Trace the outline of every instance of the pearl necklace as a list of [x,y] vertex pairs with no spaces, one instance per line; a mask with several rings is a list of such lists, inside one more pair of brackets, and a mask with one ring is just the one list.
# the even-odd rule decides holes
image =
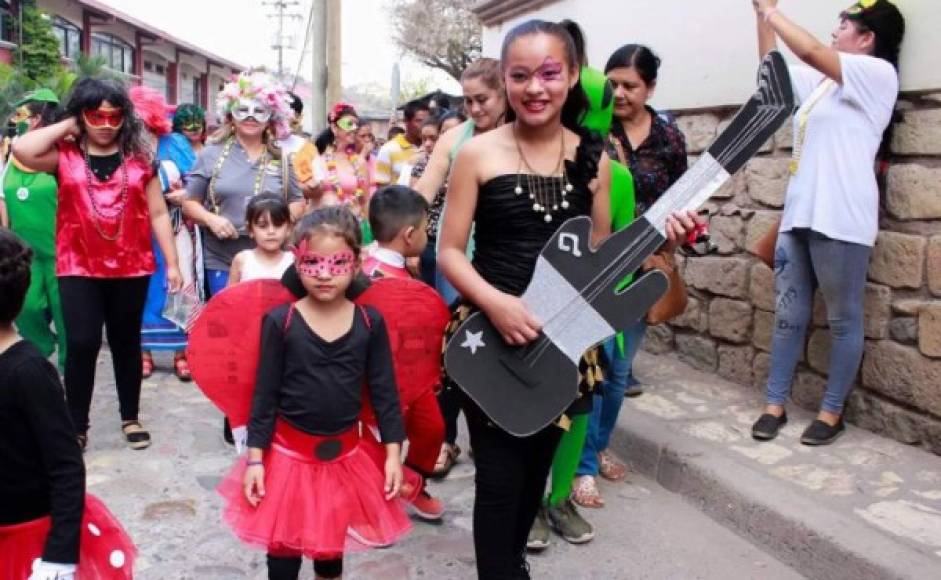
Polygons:
[[[524,191],[521,181],[524,175],[522,171],[524,165],[527,171],[525,174],[529,199],[533,201],[532,208],[534,212],[543,214],[543,221],[550,224],[553,220],[553,212],[568,209],[571,203],[565,197],[574,190],[573,186],[568,180],[564,169],[565,149],[565,130],[561,131],[560,155],[553,172],[549,175],[541,175],[533,168],[524,155],[517,133],[517,126],[514,122],[513,129],[513,135],[519,157],[514,192],[519,197]],[[556,181],[560,177],[562,181],[556,189]]]

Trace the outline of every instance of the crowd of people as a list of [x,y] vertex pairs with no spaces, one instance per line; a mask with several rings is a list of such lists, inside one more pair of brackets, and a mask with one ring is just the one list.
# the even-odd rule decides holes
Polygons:
[[[685,138],[670,115],[652,108],[661,63],[652,47],[629,43],[614,51],[601,71],[587,63],[584,34],[576,23],[532,20],[507,32],[499,59],[479,58],[462,74],[463,108],[434,110],[420,100],[403,106],[404,127],[381,146],[351,104],[335,103],[323,131],[312,139],[301,132],[302,102],[263,71],[236,75],[217,96],[217,118],[192,103],[170,108],[156,91],[93,78],[77,80],[63,107],[50,89],[33,90],[17,103],[12,154],[3,161],[0,248],[0,490],[0,577],[34,580],[133,576],[133,543],[100,500],[86,494],[84,465],[96,368],[104,327],[112,356],[124,444],[142,451],[153,441],[140,415],[141,383],[155,371],[153,351],[173,352],[173,372],[182,382],[193,379],[186,332],[212,297],[256,280],[281,280],[297,299],[264,315],[250,419],[244,434],[223,426],[227,441],[246,448],[222,483],[223,519],[241,540],[266,551],[269,578],[297,578],[304,556],[313,560],[317,578],[339,578],[346,551],[392,545],[412,528],[409,516],[440,521],[448,507],[430,493],[427,480],[446,477],[464,452],[457,444],[459,415],[465,416],[476,474],[473,531],[478,576],[486,580],[528,578],[527,551],[549,548],[553,531],[572,544],[590,542],[598,532],[578,509],[605,506],[599,478],[622,481],[629,470],[608,447],[624,399],[644,392],[632,366],[647,329],[643,320],[581,357],[579,395],[556,422],[526,437],[503,430],[442,371],[437,389],[404,395],[410,386],[397,384],[388,323],[380,308],[356,303],[356,287],[388,279],[421,280],[452,312],[447,337],[473,312],[483,312],[506,343],[523,346],[537,338],[543,324],[520,299],[533,275],[539,253],[564,220],[590,215],[594,246],[625,225],[614,208],[625,202],[634,208],[627,221],[649,209],[687,169]],[[878,228],[878,190],[873,169],[898,93],[898,58],[905,20],[888,0],[861,0],[842,13],[829,46],[812,37],[771,0],[754,0],[760,57],[782,42],[804,62],[790,67],[798,103],[790,181],[774,254],[777,306],[766,407],[752,429],[756,440],[772,440],[787,421],[785,408],[817,286],[824,292],[833,344],[827,390],[818,416],[801,437],[807,445],[831,444],[843,430],[842,411],[862,354],[862,297],[868,259]],[[660,254],[668,262],[702,220],[690,210],[669,215]],[[631,188],[620,190],[611,176],[619,167],[631,173]]]

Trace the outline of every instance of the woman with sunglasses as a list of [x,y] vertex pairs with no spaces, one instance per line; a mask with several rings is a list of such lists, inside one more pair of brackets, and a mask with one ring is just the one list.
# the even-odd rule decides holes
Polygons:
[[143,139],[141,123],[123,86],[115,81],[86,78],[77,82],[65,110],[65,121],[27,133],[14,144],[14,154],[20,162],[34,169],[57,174],[59,187],[56,223],[56,265],[67,337],[65,379],[68,404],[81,447],[87,444],[90,408],[103,324],[107,330],[117,388],[124,436],[130,449],[143,449],[151,444],[150,434],[142,427],[139,418],[141,379],[141,321],[150,275],[156,270],[151,243],[151,230],[165,258],[168,291],[176,292],[182,285],[169,217],[154,163],[154,153]]

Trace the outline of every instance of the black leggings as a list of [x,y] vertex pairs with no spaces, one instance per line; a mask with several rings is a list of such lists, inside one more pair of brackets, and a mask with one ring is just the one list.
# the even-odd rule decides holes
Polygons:
[[96,364],[102,341],[102,325],[106,327],[109,346],[111,351],[122,421],[138,420],[142,373],[141,348],[141,322],[150,277],[116,278],[93,278],[69,276],[59,278],[59,287],[63,306],[67,343],[67,355],[65,367],[65,384],[67,401],[75,428],[82,435],[89,429],[89,415],[95,379]]
[[529,437],[516,437],[493,425],[478,407],[465,396],[463,404],[476,466],[473,532],[478,576],[479,580],[507,580],[529,577],[521,573],[524,564],[527,538],[540,506],[555,451],[563,431],[555,426],[550,426]]
[[459,415],[461,410],[461,406],[462,396],[459,388],[450,381],[445,380],[442,388],[437,396],[438,403],[444,420],[445,428],[445,442],[452,445],[455,444],[457,437]]
[[[297,580],[299,575],[302,563],[302,558],[298,556],[274,556],[268,553],[267,558],[268,574],[269,580]],[[342,574],[342,557],[335,559],[314,561],[314,569],[316,576],[324,578],[339,578]]]

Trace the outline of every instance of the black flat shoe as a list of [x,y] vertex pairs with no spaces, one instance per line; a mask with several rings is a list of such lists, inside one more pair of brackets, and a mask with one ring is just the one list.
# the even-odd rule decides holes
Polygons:
[[827,445],[833,443],[842,435],[845,430],[844,424],[841,418],[835,426],[831,426],[823,421],[816,419],[810,424],[801,436],[800,442],[805,445],[814,446]]
[[786,412],[779,417],[769,413],[762,414],[752,427],[752,435],[754,439],[761,441],[768,441],[772,440],[778,435],[779,431],[788,422]]

